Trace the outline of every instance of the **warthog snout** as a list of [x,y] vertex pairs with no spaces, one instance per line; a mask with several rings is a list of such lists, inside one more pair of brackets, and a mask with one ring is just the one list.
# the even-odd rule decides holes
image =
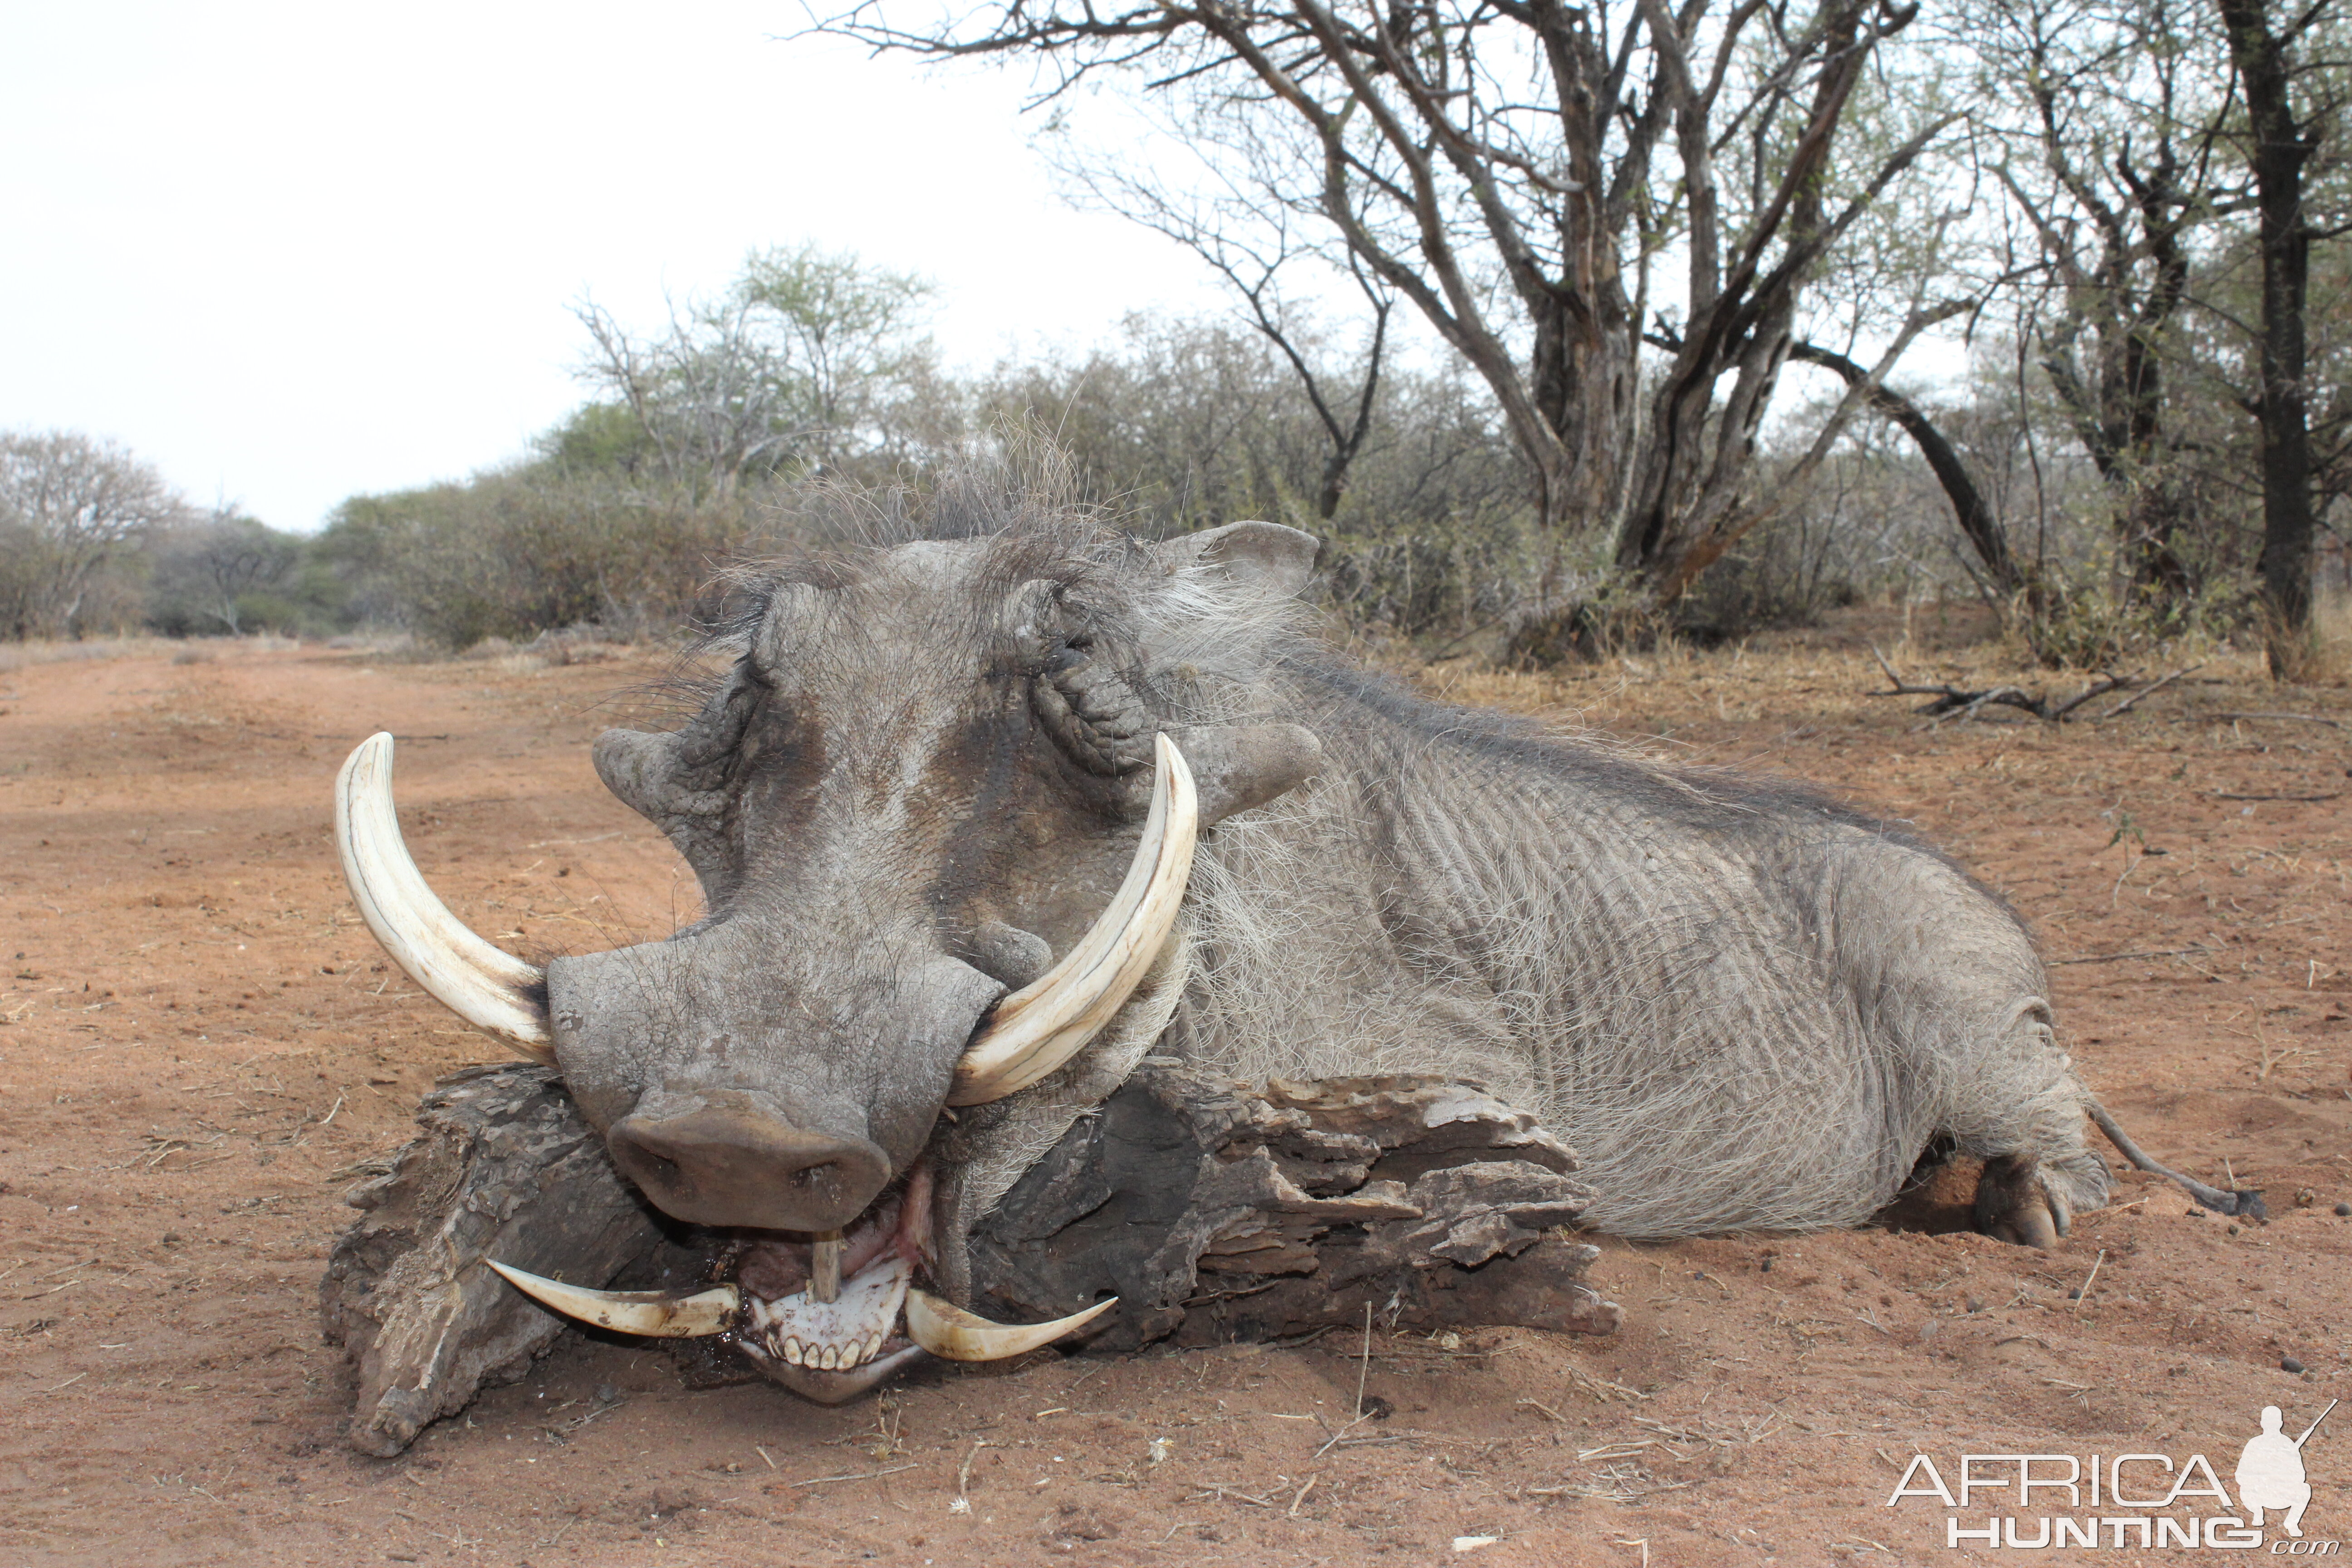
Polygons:
[[680,1219],[706,1225],[819,1232],[842,1228],[864,1211],[891,1178],[891,1161],[883,1149],[868,1138],[799,1128],[755,1094],[722,1090],[694,1097],[665,1097],[658,1104],[641,1106],[610,1128],[606,1141],[615,1164],[665,1211]]

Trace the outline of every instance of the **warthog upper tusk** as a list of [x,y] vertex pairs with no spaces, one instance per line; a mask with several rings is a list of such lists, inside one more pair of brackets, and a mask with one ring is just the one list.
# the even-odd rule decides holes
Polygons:
[[420,986],[474,1026],[543,1061],[553,1060],[544,1013],[530,994],[542,979],[541,971],[486,942],[456,918],[428,887],[404,846],[390,788],[394,738],[380,731],[355,748],[340,771],[335,792],[335,836],[348,885],[368,926],[383,948]]
[[487,1265],[525,1294],[551,1310],[597,1326],[640,1336],[678,1338],[714,1335],[725,1331],[739,1310],[741,1298],[737,1287],[730,1285],[687,1295],[657,1291],[605,1291],[568,1285],[486,1259]]
[[1187,882],[1198,832],[1198,799],[1190,770],[1176,744],[1164,732],[1156,737],[1156,778],[1145,830],[1125,879],[1110,904],[1073,950],[1042,977],[999,1001],[986,1026],[959,1061],[947,1100],[951,1106],[971,1106],[999,1099],[1034,1084],[1071,1059],[1112,1018],[1157,961],[1171,932]]
[[983,1362],[1008,1359],[1040,1347],[1087,1323],[1116,1304],[1118,1298],[1109,1298],[1080,1312],[1043,1324],[1009,1326],[992,1323],[920,1289],[909,1290],[905,1310],[908,1337],[929,1352],[943,1359],[962,1362]]

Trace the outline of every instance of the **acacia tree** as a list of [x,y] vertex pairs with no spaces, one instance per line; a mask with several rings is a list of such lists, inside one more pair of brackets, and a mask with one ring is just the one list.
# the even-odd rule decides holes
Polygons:
[[1535,473],[1539,510],[1551,525],[1608,530],[1617,564],[1657,599],[1671,599],[1769,509],[1750,492],[1757,437],[1793,339],[1804,285],[1823,259],[1948,121],[1936,116],[1851,167],[1840,155],[1840,125],[1876,51],[1916,14],[1888,0],[1689,0],[1574,5],[1558,0],[1190,0],[1103,9],[1087,0],[999,0],[925,30],[895,26],[875,0],[823,23],[827,31],[926,58],[1029,58],[1057,71],[1049,97],[1097,74],[1123,74],[1170,98],[1182,118],[1246,149],[1276,205],[1325,224],[1339,247],[1413,307],[1483,379]]
[[0,433],[0,637],[79,636],[81,605],[93,579],[109,561],[150,533],[184,517],[185,503],[157,472],[116,444],[69,431]]
[[2206,17],[2174,0],[1981,0],[1958,20],[1981,66],[1982,125],[1995,152],[1992,168],[2023,231],[2011,296],[2020,329],[2078,442],[2112,496],[2114,533],[2131,587],[2149,604],[2177,610],[2197,589],[2198,565],[2183,536],[2193,507],[2177,403],[2200,392],[2181,347],[2199,243],[2236,194],[2215,156],[2232,102]]
[[792,464],[827,468],[891,444],[897,404],[929,374],[932,350],[919,330],[920,306],[931,289],[924,280],[868,267],[853,256],[803,247],[754,252],[725,295],[674,312],[667,332],[639,337],[592,301],[574,308],[593,347],[578,374],[631,416],[627,439],[604,438],[588,445],[619,450],[646,449],[655,476],[692,489],[726,489],[745,476],[770,473]]
[[198,520],[163,534],[152,550],[153,579],[151,584],[151,622],[175,633],[194,630],[200,623],[215,623],[232,637],[243,635],[250,595],[282,585],[300,563],[301,540],[278,531],[224,503]]
[[1371,434],[1396,295],[1367,274],[1360,258],[1345,252],[1339,261],[1370,312],[1370,328],[1349,372],[1337,376],[1321,362],[1325,333],[1281,288],[1285,272],[1320,257],[1318,247],[1300,238],[1294,216],[1276,199],[1255,206],[1250,191],[1230,184],[1221,196],[1201,199],[1172,191],[1160,180],[1118,163],[1080,156],[1066,161],[1065,169],[1099,205],[1155,229],[1195,254],[1240,298],[1252,325],[1287,363],[1322,432],[1325,444],[1315,502],[1316,515],[1326,522],[1335,517],[1348,488],[1350,470]]

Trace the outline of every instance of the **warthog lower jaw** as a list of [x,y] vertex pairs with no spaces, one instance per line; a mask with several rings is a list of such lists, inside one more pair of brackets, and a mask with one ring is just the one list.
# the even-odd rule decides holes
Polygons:
[[852,1256],[866,1252],[867,1259],[824,1301],[808,1288],[770,1299],[734,1282],[695,1292],[607,1291],[564,1284],[492,1261],[489,1267],[541,1306],[598,1327],[651,1337],[723,1337],[750,1353],[769,1377],[812,1399],[835,1404],[865,1391],[927,1354],[959,1362],[1003,1361],[1034,1351],[1094,1321],[1117,1302],[1114,1297],[1063,1319],[1034,1325],[997,1325],[913,1287],[917,1256],[904,1226],[894,1226],[887,1240],[869,1253],[874,1238],[852,1245]]
[[912,1280],[912,1265],[902,1256],[892,1255],[843,1282],[834,1301],[817,1300],[812,1291],[803,1291],[772,1301],[748,1295],[734,1337],[747,1351],[798,1367],[830,1372],[851,1370],[878,1356],[898,1325]]

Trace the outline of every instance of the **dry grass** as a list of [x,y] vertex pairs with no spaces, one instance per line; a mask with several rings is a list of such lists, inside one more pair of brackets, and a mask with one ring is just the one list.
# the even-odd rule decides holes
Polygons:
[[2352,595],[2327,595],[2315,604],[2312,622],[2304,636],[2288,641],[2285,674],[2288,683],[2307,687],[2341,687],[2352,683]]
[[[2108,671],[2051,671],[2039,668],[2022,647],[1997,638],[1958,645],[1938,639],[1906,640],[1893,615],[1885,627],[1846,623],[1837,631],[1767,639],[1707,651],[1673,643],[1591,664],[1534,673],[1475,667],[1466,661],[1423,667],[1394,662],[1390,668],[1434,699],[1541,716],[1552,725],[1642,734],[1680,748],[1685,730],[1757,723],[1797,711],[1808,716],[1799,731],[1864,722],[1878,729],[1922,706],[1922,698],[1890,696],[1879,653],[1910,683],[1977,690],[2010,685],[2061,703],[2109,674],[2134,683],[2082,706],[2069,722],[2095,722],[2118,700],[2179,671],[2189,671],[2132,711],[2160,710],[2212,687],[2269,687],[2263,653],[2201,638],[2185,639],[2140,662]],[[2352,608],[2338,604],[2326,636],[2339,658],[2352,654]],[[2011,709],[1991,709],[1966,721],[1953,716],[1914,723],[2042,724]],[[2293,706],[2288,690],[2265,702]],[[1882,643],[1870,635],[1874,630],[1897,633]],[[1719,752],[1721,740],[1696,750]]]

